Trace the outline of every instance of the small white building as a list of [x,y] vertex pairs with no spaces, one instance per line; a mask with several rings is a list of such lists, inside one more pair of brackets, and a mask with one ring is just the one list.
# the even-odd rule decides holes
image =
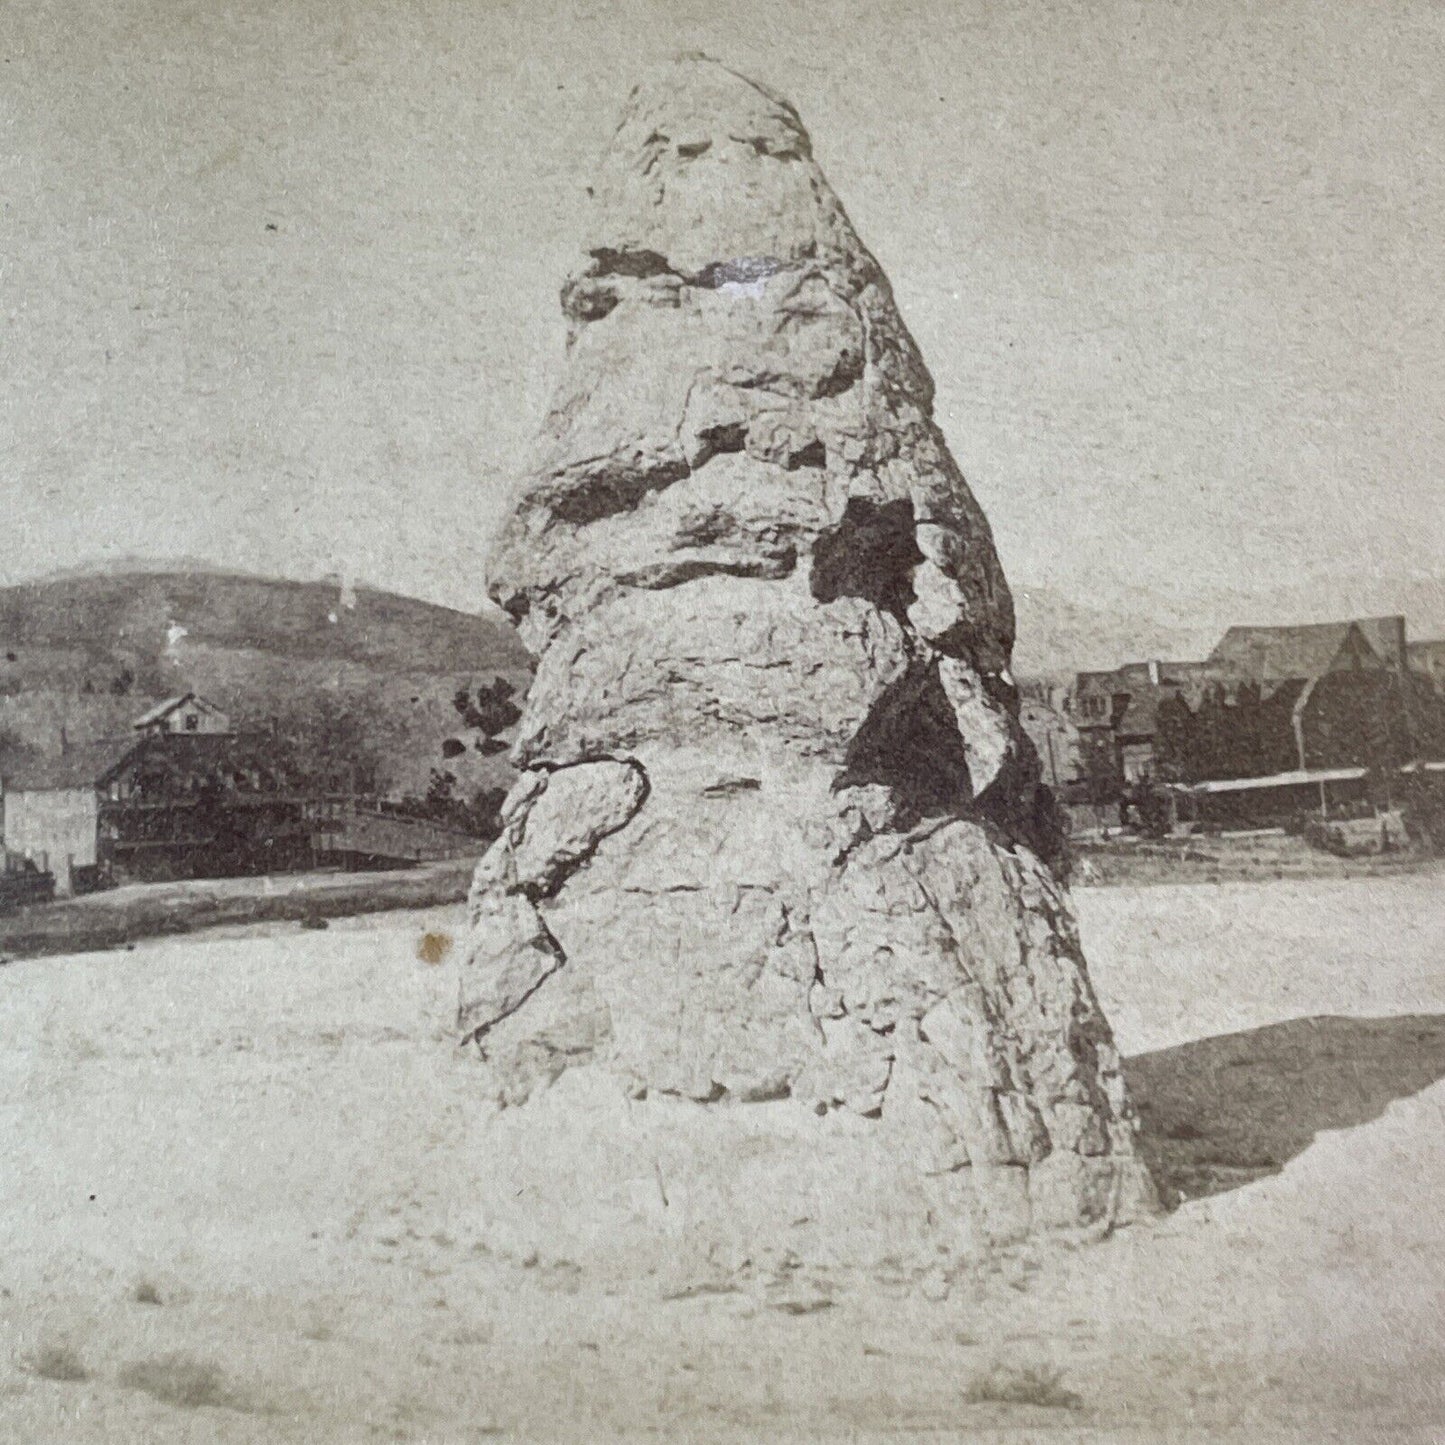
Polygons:
[[54,873],[57,896],[69,896],[75,891],[78,873],[97,868],[99,801],[96,782],[105,772],[135,744],[133,739],[122,739],[69,749],[58,757],[31,755],[0,764],[0,838],[7,853],[30,860],[40,871]]
[[232,732],[230,718],[219,708],[193,692],[162,701],[134,722],[134,729],[144,736],[160,734],[227,735]]

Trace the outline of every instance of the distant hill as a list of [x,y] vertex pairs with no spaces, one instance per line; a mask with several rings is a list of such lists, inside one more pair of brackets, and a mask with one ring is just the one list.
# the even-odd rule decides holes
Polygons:
[[1139,611],[1077,603],[1050,588],[1016,584],[1012,587],[1018,629],[1012,670],[1016,676],[1070,676],[1077,671],[1110,669],[1132,659],[1186,660],[1207,655],[1222,631],[1206,622],[1193,625]]
[[[456,692],[504,677],[522,692],[531,676],[528,656],[507,623],[364,587],[345,588],[338,582],[293,582],[186,566],[172,569],[142,564],[133,569],[94,568],[0,589],[0,736],[51,753],[66,739],[77,743],[120,734],[155,700],[193,689],[212,699],[244,727],[278,727],[290,735],[327,736],[330,745],[366,749],[385,789],[395,794],[425,792],[431,769],[442,764],[441,743],[460,731],[452,700]],[[469,758],[448,764],[464,787],[498,775],[499,762]]]
[[[192,689],[216,701],[244,727],[280,726],[287,734],[321,738],[331,749],[364,749],[373,755],[383,787],[392,794],[422,794],[435,766],[455,773],[459,795],[505,779],[505,763],[468,752],[443,759],[441,744],[462,734],[452,700],[456,692],[504,677],[521,693],[530,681],[531,661],[502,615],[476,615],[367,587],[348,588],[338,581],[292,582],[212,569],[201,563],[171,564],[133,561],[77,569],[0,590],[0,742],[56,753],[64,738],[77,744],[128,733],[134,718],[159,699]],[[1327,579],[1244,595],[1216,592],[1161,597],[1117,590],[1080,603],[1047,585],[1013,584],[1018,624],[1014,671],[1019,676],[1060,675],[1144,659],[1184,660],[1205,656],[1230,624],[1299,622],[1404,610],[1413,638],[1445,635],[1445,585],[1434,581],[1388,582],[1369,576]]]
[[1205,657],[1229,627],[1237,625],[1288,625],[1397,614],[1405,615],[1410,639],[1445,637],[1445,579],[1396,577],[1382,571],[1263,582],[1252,592],[1183,585],[1169,595],[1115,584],[1081,602],[1049,586],[1011,579],[1017,619],[1014,671],[1017,676],[1068,675],[1081,670],[1109,669],[1130,661],[1157,660],[1181,661]]

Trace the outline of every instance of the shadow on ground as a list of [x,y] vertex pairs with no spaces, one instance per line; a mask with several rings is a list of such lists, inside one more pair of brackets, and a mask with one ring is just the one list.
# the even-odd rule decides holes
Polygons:
[[1317,1016],[1202,1040],[1128,1059],[1124,1069],[1142,1120],[1142,1151],[1168,1204],[1224,1192],[1278,1172],[1322,1131],[1355,1127],[1377,1118],[1391,1101],[1418,1093],[1445,1076],[1445,1015],[1413,1015],[1382,1019]]

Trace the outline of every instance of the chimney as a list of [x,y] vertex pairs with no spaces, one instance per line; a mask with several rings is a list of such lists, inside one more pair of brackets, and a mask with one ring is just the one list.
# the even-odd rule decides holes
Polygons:
[[1161,679],[1161,663],[1157,660],[1151,660],[1148,664],[1148,671],[1149,681],[1152,686],[1159,686]]

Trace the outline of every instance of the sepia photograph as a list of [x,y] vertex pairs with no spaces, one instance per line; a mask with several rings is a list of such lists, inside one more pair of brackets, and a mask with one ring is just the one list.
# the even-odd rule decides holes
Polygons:
[[0,1442],[112,1445],[1046,1442],[1444,1442],[1445,1414],[1445,7],[1433,0],[614,0],[0,0],[0,1078]]

